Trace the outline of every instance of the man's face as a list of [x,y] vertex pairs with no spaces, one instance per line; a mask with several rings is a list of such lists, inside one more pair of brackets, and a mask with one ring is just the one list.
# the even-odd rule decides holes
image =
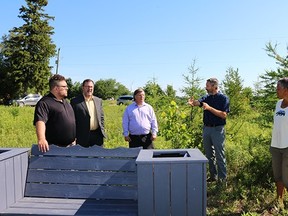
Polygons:
[[59,81],[57,87],[56,85],[58,96],[59,94],[59,97],[63,98],[67,97],[68,93],[68,87],[66,81],[62,80],[64,81]]
[[145,92],[140,92],[136,94],[135,97],[135,102],[138,104],[140,104],[144,102],[145,98]]
[[287,90],[284,88],[278,83],[277,86],[277,90],[276,88],[277,92],[276,90],[277,94],[277,96],[280,100],[281,99],[283,98],[285,93],[286,93]]
[[214,92],[218,89],[216,87],[211,84],[211,82],[206,82],[206,90],[208,94],[211,94],[216,93]]
[[82,86],[82,91],[84,96],[87,97],[87,98],[92,96],[94,91],[94,86],[93,82],[89,81],[90,82],[85,82],[83,88]]

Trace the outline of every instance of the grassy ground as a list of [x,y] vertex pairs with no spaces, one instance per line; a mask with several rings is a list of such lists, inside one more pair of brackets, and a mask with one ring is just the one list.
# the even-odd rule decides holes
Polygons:
[[[37,142],[37,140],[34,126],[33,125],[33,121],[34,107],[14,107],[0,106],[0,147],[29,147]],[[126,106],[117,106],[115,101],[104,101],[104,105],[103,105],[105,117],[105,126],[107,135],[107,139],[105,139],[104,144],[106,148],[113,148],[121,146],[128,147],[128,144],[124,140],[122,133],[122,115]],[[156,148],[163,149],[171,147],[170,142],[166,142],[162,137],[158,137],[158,138],[155,142]]]
[[[235,216],[237,215],[250,216],[288,215],[288,212],[278,213],[268,212],[275,196],[275,190],[273,182],[268,181],[268,174],[259,172],[258,168],[263,164],[268,164],[262,159],[267,157],[268,147],[263,144],[260,135],[256,138],[261,140],[242,139],[243,136],[248,137],[251,130],[255,134],[257,129],[251,124],[241,128],[248,131],[233,133],[233,137],[228,134],[227,143],[228,180],[227,187],[219,188],[216,183],[209,183],[207,186],[207,216]],[[29,147],[37,142],[34,125],[32,124],[33,120],[34,107],[8,107],[0,106],[0,147]],[[104,101],[105,125],[108,137],[105,141],[105,148],[113,148],[121,146],[128,147],[122,135],[122,115],[126,106],[117,106],[115,101]],[[155,143],[156,148],[161,149],[167,149],[171,148],[171,142],[163,140],[163,137],[158,137]],[[233,131],[231,126],[227,125],[230,132]],[[261,143],[261,148],[255,143]],[[231,123],[235,129],[236,124]],[[264,189],[263,185],[263,181],[266,185]],[[285,201],[288,206],[287,197]],[[237,143],[238,139],[242,143]],[[241,138],[236,139],[237,135]],[[262,130],[260,133],[265,134]],[[262,166],[261,170],[264,170]],[[256,179],[255,181],[250,179]]]

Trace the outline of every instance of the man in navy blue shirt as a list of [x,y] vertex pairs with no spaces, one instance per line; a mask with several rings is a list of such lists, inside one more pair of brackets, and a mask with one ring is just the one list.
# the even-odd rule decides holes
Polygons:
[[198,106],[203,108],[203,121],[204,125],[203,130],[203,142],[205,154],[209,161],[209,168],[210,178],[206,181],[210,182],[218,180],[217,179],[221,182],[226,182],[227,173],[225,151],[225,131],[226,117],[230,110],[229,105],[229,100],[227,96],[223,94],[219,91],[219,81],[215,78],[211,78],[206,81],[206,90],[208,94],[195,101],[193,97],[188,100],[188,104],[192,106]]

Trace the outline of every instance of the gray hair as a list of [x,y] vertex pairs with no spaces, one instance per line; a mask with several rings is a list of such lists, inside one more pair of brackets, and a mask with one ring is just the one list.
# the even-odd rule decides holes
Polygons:
[[207,83],[208,82],[212,84],[212,86],[218,87],[219,83],[218,79],[216,78],[211,78],[207,79]]

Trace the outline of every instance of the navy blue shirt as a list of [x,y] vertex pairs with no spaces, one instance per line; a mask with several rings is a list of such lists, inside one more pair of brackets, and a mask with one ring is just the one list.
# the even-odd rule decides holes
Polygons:
[[[210,106],[218,110],[228,113],[230,112],[229,101],[228,97],[220,92],[218,92],[218,93],[214,95],[210,95],[208,94],[204,96],[197,101],[202,102],[204,102],[208,104]],[[226,119],[223,119],[215,115],[211,112],[207,110],[204,110],[203,121],[204,125],[212,125],[216,126],[221,125],[225,125],[226,123]]]

